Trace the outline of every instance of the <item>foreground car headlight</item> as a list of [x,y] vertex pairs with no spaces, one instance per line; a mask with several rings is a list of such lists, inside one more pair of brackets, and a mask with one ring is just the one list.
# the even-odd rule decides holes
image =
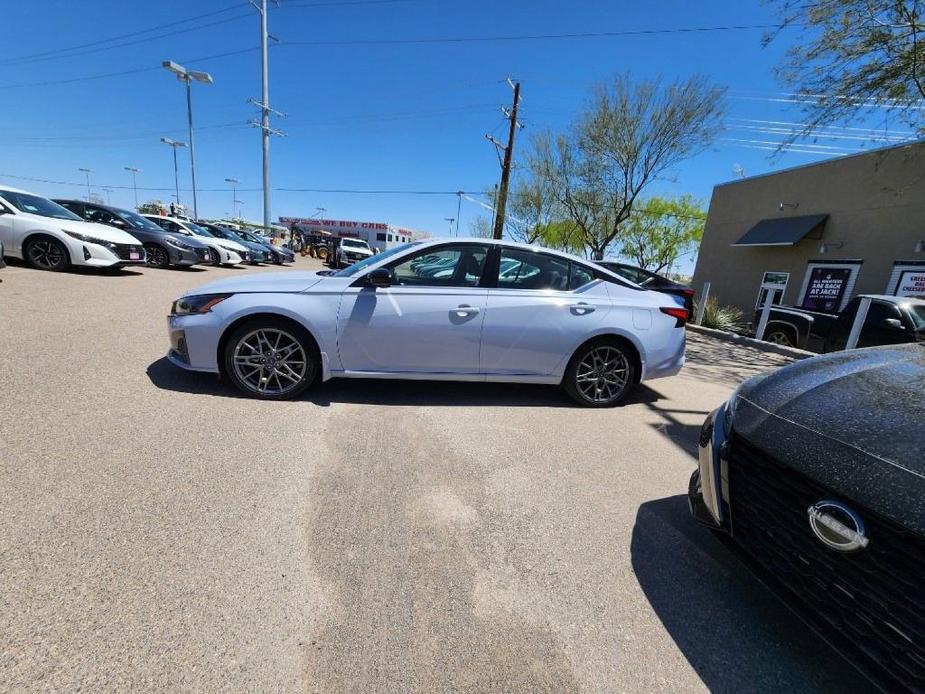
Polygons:
[[195,251],[194,247],[181,241],[172,239],[165,239],[166,243],[171,246],[177,249],[187,251]]
[[79,233],[62,229],[67,235],[82,242],[103,246],[109,248],[115,248],[116,244],[110,241],[105,240]]
[[171,315],[180,315],[203,314],[208,312],[217,304],[232,296],[232,294],[207,294],[187,297],[183,297],[173,302],[171,309]]

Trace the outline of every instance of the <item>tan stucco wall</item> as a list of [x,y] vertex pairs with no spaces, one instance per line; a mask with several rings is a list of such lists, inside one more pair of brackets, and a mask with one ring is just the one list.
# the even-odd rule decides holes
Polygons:
[[[790,272],[790,278],[782,303],[797,304],[809,261],[863,260],[854,293],[884,293],[895,260],[925,260],[925,253],[914,253],[917,240],[925,240],[925,141],[910,145],[875,151],[715,186],[693,280],[698,296],[705,281],[711,282],[711,294],[724,304],[737,305],[751,315],[764,271]],[[828,213],[822,239],[806,239],[791,247],[730,247],[761,219]],[[825,255],[819,253],[821,243],[845,242],[842,248],[829,248]],[[789,207],[779,210],[780,203],[799,203],[796,209]]]

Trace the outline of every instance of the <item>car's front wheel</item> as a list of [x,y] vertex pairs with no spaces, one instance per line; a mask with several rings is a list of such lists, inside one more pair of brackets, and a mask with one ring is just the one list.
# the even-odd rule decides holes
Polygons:
[[765,338],[765,341],[770,343],[788,347],[794,347],[796,342],[791,331],[783,328],[774,328],[768,332]]
[[25,246],[24,253],[26,260],[33,268],[51,271],[62,271],[67,269],[71,263],[69,253],[66,247],[58,240],[47,236],[41,236],[29,240]]
[[152,243],[144,245],[146,253],[146,264],[150,267],[163,269],[169,266],[170,260],[168,252],[161,246],[157,244]]
[[566,370],[562,384],[566,392],[579,404],[589,407],[611,407],[620,403],[635,385],[636,379],[636,362],[628,347],[618,341],[602,340],[590,342],[580,348],[573,356]]
[[308,333],[298,325],[282,319],[265,318],[246,323],[236,328],[225,344],[224,353],[225,372],[239,390],[247,395],[261,399],[278,400],[292,399],[306,390],[315,380],[319,362],[315,345]]

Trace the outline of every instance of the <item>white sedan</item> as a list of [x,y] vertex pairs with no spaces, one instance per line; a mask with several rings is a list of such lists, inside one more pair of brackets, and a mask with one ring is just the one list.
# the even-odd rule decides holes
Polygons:
[[249,275],[207,284],[175,300],[169,317],[170,361],[183,369],[223,374],[245,394],[262,399],[293,399],[318,379],[338,377],[486,381],[559,384],[582,406],[613,406],[623,400],[637,382],[676,374],[684,364],[686,310],[664,294],[645,290],[582,259],[546,249],[499,241],[469,239],[401,245],[328,276],[305,272]]
[[146,256],[142,243],[127,232],[87,221],[47,198],[13,188],[1,187],[0,192],[0,241],[7,256],[24,259],[30,266],[41,270],[62,271],[73,265],[106,268],[145,264]]

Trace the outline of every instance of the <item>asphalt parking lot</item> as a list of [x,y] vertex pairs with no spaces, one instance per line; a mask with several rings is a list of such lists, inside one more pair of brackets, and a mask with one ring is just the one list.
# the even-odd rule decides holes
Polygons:
[[554,387],[335,380],[288,404],[244,399],[210,376],[184,374],[166,362],[166,315],[171,301],[187,288],[234,273],[282,271],[273,268],[49,273],[13,266],[0,272],[0,432],[0,639],[0,690],[503,691],[846,691],[854,685],[852,673],[749,575],[727,548],[689,520],[684,493],[695,462],[696,436],[704,416],[743,379],[788,359],[689,334],[689,364],[679,377],[651,382],[621,409],[589,411],[574,407]]

